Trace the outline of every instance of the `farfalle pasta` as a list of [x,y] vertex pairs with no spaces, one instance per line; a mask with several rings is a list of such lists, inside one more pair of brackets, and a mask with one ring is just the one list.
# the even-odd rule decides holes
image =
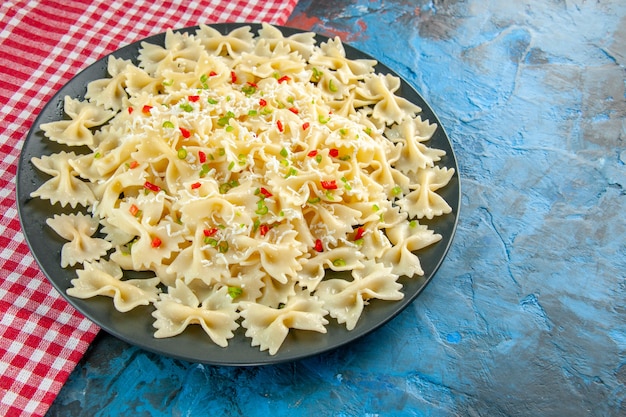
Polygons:
[[[240,326],[253,345],[276,355],[291,329],[326,333],[329,316],[352,331],[371,299],[392,301],[403,298],[399,277],[423,274],[417,251],[442,239],[419,221],[450,213],[451,208],[437,192],[449,182],[455,171],[435,165],[446,153],[426,145],[438,127],[420,118],[420,107],[397,95],[400,79],[376,73],[374,59],[349,59],[338,37],[317,45],[312,32],[285,37],[279,29],[265,24],[256,35],[246,26],[225,34],[202,24],[195,33],[166,32],[164,46],[142,43],[137,64],[111,56],[108,62],[109,77],[89,83],[84,100],[65,97],[67,119],[42,125],[46,138],[75,150],[32,159],[37,169],[52,177],[31,195],[73,208],[84,207],[84,213],[53,217],[47,223],[67,241],[61,261],[63,266],[82,265],[67,294],[84,299],[98,295],[112,297],[115,308],[123,312],[141,305],[152,305],[156,338],[175,337],[191,325],[200,325],[214,343],[225,348]],[[133,271],[151,272],[151,278],[135,278]]]

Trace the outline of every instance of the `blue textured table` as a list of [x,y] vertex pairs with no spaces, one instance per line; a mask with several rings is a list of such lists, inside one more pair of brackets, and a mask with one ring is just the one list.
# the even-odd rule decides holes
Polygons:
[[626,4],[622,1],[440,1],[358,0],[345,2],[301,0],[289,25],[337,36],[374,56],[411,82],[433,106],[449,133],[459,160],[463,191],[460,221],[453,247],[433,281],[410,307],[380,330],[343,348],[298,362],[258,368],[227,368],[188,363],[148,353],[101,333],[58,397],[48,416],[149,415],[213,415],[277,416],[322,414],[336,416],[392,415],[465,416],[626,416],[626,187]]

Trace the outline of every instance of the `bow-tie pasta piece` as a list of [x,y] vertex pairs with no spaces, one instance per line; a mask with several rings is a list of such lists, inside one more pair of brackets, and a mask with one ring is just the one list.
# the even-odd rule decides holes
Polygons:
[[223,253],[226,249],[225,245],[220,248],[220,242],[219,237],[214,234],[208,240],[203,230],[210,230],[198,228],[195,233],[195,236],[191,244],[178,252],[174,259],[167,268],[168,273],[175,274],[177,278],[188,284],[196,280],[201,280],[207,285],[212,285],[229,276],[229,271],[228,264],[222,260],[220,249]]
[[239,316],[237,312],[237,304],[233,302],[228,290],[225,286],[211,292],[200,301],[197,296],[183,281],[177,280],[175,287],[168,288],[168,293],[161,293],[159,299],[155,304],[156,309],[152,314],[156,320],[153,324],[156,329],[155,337],[160,338],[170,337],[180,334],[191,324],[200,325],[214,343],[222,347],[226,347],[229,339],[235,336],[233,332],[238,326],[236,321]]
[[103,239],[92,237],[98,227],[98,220],[79,212],[78,214],[60,215],[56,215],[52,218],[47,219],[46,223],[60,236],[70,242],[63,244],[61,252],[61,266],[65,267],[98,259],[106,254],[108,250],[112,247],[111,243]]
[[282,305],[285,305],[291,297],[295,296],[297,283],[291,281],[283,284],[273,279],[265,273],[260,279],[262,285],[261,289],[262,293],[260,297],[253,301],[259,304],[274,308],[277,308]]
[[159,278],[136,279],[122,280],[123,274],[122,269],[115,263],[103,260],[91,263],[85,262],[83,270],[77,270],[78,278],[71,281],[72,287],[67,289],[67,294],[77,298],[86,299],[100,295],[113,298],[113,302],[116,309],[121,312],[127,312],[141,305],[148,305],[157,301],[159,291]]
[[272,240],[268,239],[260,242],[256,239],[242,235],[237,235],[233,236],[233,245],[248,256],[240,260],[244,264],[248,264],[252,262],[260,264],[264,271],[273,279],[283,284],[298,277],[298,272],[302,267],[298,260],[303,253],[303,247],[297,240],[297,232],[294,230],[285,230],[281,235]]
[[394,123],[398,123],[408,117],[412,117],[417,113],[421,112],[421,108],[404,98],[393,94],[400,88],[400,79],[390,74],[370,74],[356,90],[360,98],[374,104],[372,114],[372,118],[382,123],[390,125]]
[[87,101],[82,101],[66,96],[64,99],[64,111],[71,118],[67,120],[56,121],[43,124],[39,127],[44,131],[45,136],[58,143],[70,146],[94,146],[94,135],[91,129],[102,125],[114,116],[115,112],[108,110],[101,106]]
[[[273,49],[267,44],[258,44],[252,53],[244,53],[241,59],[241,64],[237,66],[242,72],[248,75],[248,79],[262,78],[271,78],[273,74],[284,74],[292,78],[297,79],[305,77],[306,62],[296,52],[292,52],[287,46],[280,44]],[[262,83],[261,86],[266,83]]]
[[142,47],[139,53],[139,59],[140,67],[153,77],[161,77],[165,69],[176,69],[182,72],[193,72],[194,67],[198,60],[204,49],[199,39],[186,33],[175,32],[168,28],[165,37],[165,45],[163,46],[142,42]]
[[117,112],[123,108],[124,102],[128,97],[125,89],[127,80],[127,75],[125,71],[128,65],[132,65],[130,61],[109,56],[107,63],[107,71],[111,78],[105,78],[92,81],[87,86],[87,90],[85,98],[94,103],[107,109],[111,109]]
[[443,168],[435,167],[419,171],[417,175],[417,180],[416,189],[397,201],[397,204],[412,217],[431,219],[451,212],[451,208],[444,198],[439,195],[436,191],[448,184],[454,173],[454,169]]
[[349,271],[362,268],[365,257],[362,252],[355,247],[346,246],[332,247],[326,242],[320,239],[319,248],[320,252],[315,256],[303,261],[303,268],[298,279],[299,285],[307,288],[312,291],[316,289],[318,285],[325,276],[327,270],[338,271]]
[[38,189],[31,193],[31,197],[37,197],[48,200],[53,204],[59,203],[63,207],[68,205],[74,208],[78,205],[86,207],[91,206],[96,200],[89,183],[84,182],[77,178],[77,173],[69,163],[77,157],[75,153],[63,151],[49,156],[43,156],[40,158],[34,157],[30,160],[37,169],[53,177],[43,183]]
[[416,173],[420,170],[432,167],[445,155],[445,151],[426,146],[423,142],[428,141],[437,129],[437,125],[428,123],[428,121],[423,121],[419,116],[414,119],[408,119],[397,125],[387,130],[386,135],[389,139],[397,143],[400,148],[400,156],[393,166],[397,169],[404,173]]
[[336,37],[326,42],[321,44],[319,50],[311,56],[309,62],[315,68],[325,68],[332,69],[335,73],[338,81],[345,85],[357,83],[356,81],[364,79],[366,75],[374,72],[374,67],[378,62],[370,59],[360,59],[354,60],[346,58],[345,50],[340,38]]
[[272,50],[279,44],[287,46],[291,52],[297,52],[303,59],[307,60],[313,52],[315,48],[315,36],[313,32],[301,33],[297,33],[287,37],[277,28],[268,24],[263,23],[259,33],[260,37],[257,43],[260,44],[268,44]]
[[236,29],[224,35],[215,29],[207,25],[201,24],[195,36],[206,51],[212,55],[221,56],[228,56],[234,59],[240,57],[244,52],[248,52],[252,50],[255,44],[253,35],[249,26],[244,26]]
[[347,330],[353,330],[362,314],[364,307],[371,299],[390,300],[399,300],[404,297],[401,291],[402,285],[397,282],[398,276],[392,272],[391,268],[369,260],[362,269],[357,269],[352,272],[353,281],[349,281],[342,279],[331,279],[321,282],[315,293],[323,303],[325,309],[327,309],[332,317],[337,319],[338,323],[346,325]]
[[300,291],[289,299],[285,305],[274,308],[260,304],[247,302],[241,303],[242,307],[241,315],[244,319],[242,325],[246,329],[246,336],[252,338],[252,346],[259,346],[261,351],[268,350],[270,355],[275,355],[291,329],[314,331],[321,333],[326,333],[325,326],[329,323],[324,317],[329,313],[323,308],[323,304],[314,296],[310,296],[306,291]]
[[390,247],[384,251],[380,259],[385,265],[391,265],[393,273],[410,277],[424,274],[419,258],[415,252],[433,244],[441,240],[442,236],[429,229],[424,225],[420,225],[417,220],[413,220],[409,223],[402,223],[392,228],[387,229],[387,235],[393,246]]

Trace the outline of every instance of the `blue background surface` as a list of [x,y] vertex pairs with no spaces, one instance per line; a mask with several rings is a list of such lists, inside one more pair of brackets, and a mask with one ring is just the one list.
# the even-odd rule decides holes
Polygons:
[[462,208],[457,234],[449,255],[430,285],[402,314],[377,331],[345,347],[301,361],[268,367],[230,368],[189,363],[145,352],[101,333],[54,402],[48,416],[168,415],[179,416],[215,415],[274,416],[312,415],[345,416],[407,415],[412,416],[626,416],[626,141],[626,3],[618,1],[445,1],[357,0],[341,2],[301,0],[288,25],[343,39],[389,66],[417,88],[437,113],[450,136],[459,161],[462,184]]

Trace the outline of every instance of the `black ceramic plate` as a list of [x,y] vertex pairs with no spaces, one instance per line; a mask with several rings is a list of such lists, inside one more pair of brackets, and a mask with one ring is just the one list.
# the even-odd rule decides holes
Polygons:
[[[439,191],[453,209],[451,213],[428,222],[430,227],[443,236],[441,241],[418,253],[425,273],[422,277],[401,278],[405,298],[395,302],[375,300],[367,306],[356,327],[351,332],[331,318],[325,334],[297,330],[291,332],[276,355],[272,356],[250,345],[252,340],[244,336],[245,329],[239,328],[226,349],[212,343],[199,326],[190,326],[180,336],[164,339],[154,339],[152,307],[139,307],[127,313],[117,313],[109,297],[99,297],[83,300],[66,296],[66,289],[71,286],[70,281],[76,277],[75,269],[63,269],[60,265],[60,251],[64,242],[45,223],[46,219],[58,213],[70,211],[37,198],[30,198],[30,194],[49,178],[35,169],[30,161],[32,157],[38,157],[67,149],[45,138],[39,126],[44,123],[63,119],[63,99],[66,95],[83,99],[89,81],[107,77],[107,57],[104,57],[78,74],[61,89],[44,108],[27,136],[20,158],[17,176],[17,197],[20,221],[28,244],[41,269],[60,294],[79,311],[110,334],[144,349],[184,360],[213,364],[242,366],[267,364],[296,360],[336,348],[359,338],[388,322],[412,302],[430,281],[441,264],[451,244],[457,223],[460,200],[460,187],[457,162],[447,134],[428,104],[410,85],[403,80],[398,94],[423,108],[422,117],[439,126],[429,145],[446,151],[446,155],[438,165],[456,169],[456,173],[447,186]],[[117,58],[129,59],[136,63],[140,42],[136,42],[112,53]],[[373,59],[364,53],[348,45],[344,45],[348,57],[352,59]],[[245,24],[226,23],[211,26],[225,34]],[[163,45],[165,34],[159,34],[142,40],[149,43]],[[302,31],[292,28],[278,27],[288,36]],[[390,69],[380,64],[376,68],[376,72],[396,74]],[[260,28],[259,24],[246,24],[256,33]],[[193,33],[199,28],[191,27],[179,31]],[[317,35],[318,44],[328,39]]]

